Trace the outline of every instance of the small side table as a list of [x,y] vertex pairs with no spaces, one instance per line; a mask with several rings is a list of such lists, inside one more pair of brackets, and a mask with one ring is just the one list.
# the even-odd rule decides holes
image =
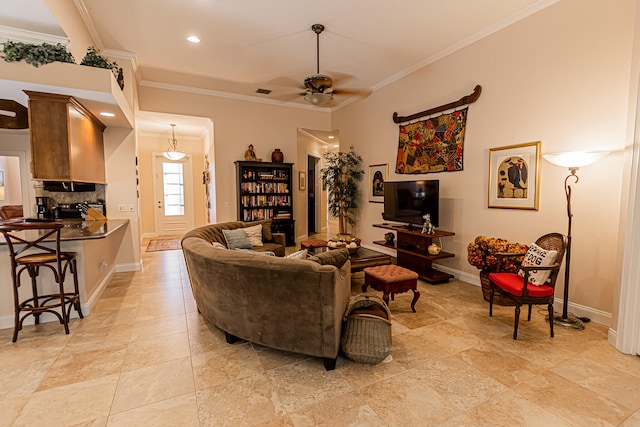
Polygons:
[[418,274],[405,268],[393,264],[379,266],[364,268],[365,277],[365,281],[362,287],[362,292],[366,292],[367,287],[370,286],[374,289],[383,292],[383,300],[388,306],[389,302],[389,294],[393,300],[394,294],[407,292],[412,289],[414,296],[411,305],[412,312],[416,312],[415,307],[416,302],[420,297],[420,293],[417,289],[417,284]]
[[326,248],[328,243],[326,240],[316,239],[311,239],[313,240],[300,241],[301,249],[306,249],[312,252],[314,252],[316,247],[317,248]]

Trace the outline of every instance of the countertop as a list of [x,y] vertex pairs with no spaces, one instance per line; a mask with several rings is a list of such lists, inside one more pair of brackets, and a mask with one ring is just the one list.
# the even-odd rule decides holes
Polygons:
[[[64,223],[64,227],[60,233],[61,241],[70,241],[96,239],[101,239],[105,238],[119,229],[126,226],[130,220],[128,219],[115,219],[103,221],[87,221],[80,219],[65,219],[55,221]],[[5,239],[0,236],[0,244],[6,244]]]

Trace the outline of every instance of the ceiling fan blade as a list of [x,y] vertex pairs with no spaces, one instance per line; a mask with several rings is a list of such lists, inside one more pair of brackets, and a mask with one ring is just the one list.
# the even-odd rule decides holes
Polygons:
[[332,93],[338,95],[345,95],[349,96],[349,95],[361,97],[368,97],[372,92],[371,90],[359,89],[334,89]]
[[355,76],[351,74],[343,73],[332,71],[327,71],[327,73],[332,79],[335,85],[339,85],[355,79]]
[[287,77],[279,77],[274,79],[267,82],[265,83],[268,85],[272,85],[284,87],[293,87],[297,88],[304,89],[304,85],[301,85],[300,82]]

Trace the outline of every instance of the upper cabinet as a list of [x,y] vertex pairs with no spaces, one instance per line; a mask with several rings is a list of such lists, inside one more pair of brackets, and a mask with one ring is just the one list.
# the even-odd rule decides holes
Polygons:
[[105,183],[105,164],[103,134],[105,127],[96,117],[71,96],[29,91],[25,91],[29,98],[29,123],[33,178],[37,180]]

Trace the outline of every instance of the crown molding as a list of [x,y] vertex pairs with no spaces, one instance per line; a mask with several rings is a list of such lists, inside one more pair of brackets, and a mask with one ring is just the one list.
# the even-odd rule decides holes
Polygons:
[[330,144],[326,141],[323,140],[315,135],[314,135],[302,128],[298,128],[298,132],[321,144],[325,146],[329,146]]
[[42,33],[31,31],[0,25],[0,41],[4,42],[8,40],[26,43],[35,44],[47,43],[54,44],[61,44],[67,46],[69,45],[69,39],[65,37]]
[[139,82],[139,86],[183,92],[202,95],[212,96],[244,101],[260,103],[277,106],[286,107],[325,112],[332,112],[330,108],[319,107],[297,103],[260,98],[253,96],[220,91],[181,85],[145,80]]
[[74,3],[81,17],[95,44],[95,46],[98,50],[102,51],[104,47],[104,44],[100,35],[95,25],[83,0],[74,0]]

